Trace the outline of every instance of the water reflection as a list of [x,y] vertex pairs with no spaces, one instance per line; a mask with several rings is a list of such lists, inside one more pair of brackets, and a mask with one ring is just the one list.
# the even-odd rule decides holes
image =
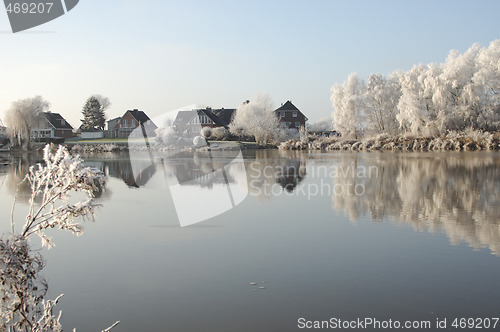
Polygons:
[[156,164],[148,164],[143,167],[140,165],[135,166],[141,169],[139,173],[135,177],[134,175],[132,162],[139,162],[135,160],[131,160],[129,154],[125,152],[115,155],[112,159],[108,159],[103,161],[103,170],[108,176],[122,179],[129,187],[133,187],[138,188],[142,186],[145,186],[154,175],[156,171]]
[[346,213],[354,223],[362,216],[368,216],[374,221],[390,219],[398,223],[409,223],[417,230],[425,230],[431,232],[438,230],[444,231],[454,246],[463,241],[474,248],[488,247],[495,255],[500,256],[500,163],[499,155],[494,153],[466,153],[458,154],[434,153],[413,154],[381,154],[369,155],[347,154],[342,156],[342,164],[348,166],[361,165],[365,167],[376,166],[379,170],[376,174],[360,177],[349,172],[332,180],[337,184],[349,184],[351,189],[356,185],[363,186],[364,192],[360,195],[352,192],[342,195],[332,194],[333,209]]
[[307,156],[303,153],[295,151],[257,150],[252,150],[245,153],[246,165],[246,170],[245,179],[248,183],[249,190],[249,194],[261,198],[269,198],[282,192],[273,188],[278,184],[282,190],[289,193],[293,192],[306,177],[307,171]]
[[[108,176],[120,179],[130,187],[139,188],[148,185],[153,177],[159,173],[166,179],[174,180],[175,184],[166,189],[174,196],[178,194],[177,208],[181,209],[181,201],[189,200],[175,190],[191,188],[188,195],[194,195],[193,189],[202,190],[207,209],[215,211],[215,202],[210,203],[210,199],[218,200],[216,193],[222,192],[229,197],[221,211],[233,208],[247,195],[266,200],[283,193],[292,193],[305,183],[328,182],[333,189],[328,194],[332,199],[333,210],[343,212],[354,224],[362,217],[367,217],[374,221],[390,220],[394,222],[410,224],[418,231],[444,231],[452,244],[466,243],[474,248],[488,247],[495,255],[500,255],[500,158],[498,153],[387,153],[373,154],[353,153],[310,154],[293,151],[261,150],[246,150],[243,154],[244,162],[235,162],[235,152],[185,152],[162,156],[155,156],[153,163],[149,157],[131,159],[128,153],[83,156],[86,164],[103,170]],[[6,160],[9,164],[0,168],[0,172],[8,174],[0,179],[2,184],[12,196],[18,191],[18,200],[28,200],[30,190],[24,185],[18,187],[31,165],[41,161],[38,156],[24,155]],[[102,188],[96,195],[102,199],[112,197],[112,191],[107,188]]]
[[[205,152],[182,152],[171,157],[166,160],[162,160],[162,166],[168,171],[173,173],[178,183],[182,186],[197,186],[201,188],[213,189],[214,185],[221,184],[223,185],[236,182],[235,178],[238,174],[234,167],[229,167],[226,172],[226,166],[230,165],[233,160],[237,157],[237,153],[233,153],[221,155],[214,152],[207,151]],[[216,170],[224,170],[219,172]]]
[[[0,175],[4,173],[4,177],[0,181],[1,186],[5,186],[7,191],[10,195],[15,196],[17,201],[27,203],[31,197],[31,192],[29,184],[25,181],[23,181],[28,173],[31,166],[44,163],[42,154],[37,153],[25,153],[8,157],[0,168]],[[110,197],[111,193],[107,191],[105,184],[97,186],[97,191],[92,192],[95,198],[101,198]],[[101,161],[88,161],[84,160],[84,165],[88,167],[94,167],[104,172],[105,163]]]

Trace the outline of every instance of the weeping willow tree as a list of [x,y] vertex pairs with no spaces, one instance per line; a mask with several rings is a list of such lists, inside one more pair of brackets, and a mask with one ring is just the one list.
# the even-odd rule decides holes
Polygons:
[[27,149],[30,149],[31,138],[30,135],[32,127],[41,119],[42,113],[48,110],[50,104],[40,96],[37,96],[29,98],[21,99],[13,102],[10,107],[6,112],[5,117],[5,121],[12,139],[11,138],[12,143]]

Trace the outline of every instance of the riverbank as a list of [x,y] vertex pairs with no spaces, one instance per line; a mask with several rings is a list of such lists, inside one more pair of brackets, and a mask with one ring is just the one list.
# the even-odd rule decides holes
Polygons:
[[[224,141],[208,141],[209,145],[198,148],[191,146],[167,146],[152,142],[149,147],[145,146],[143,140],[135,142],[124,139],[90,140],[68,141],[63,144],[73,153],[98,153],[117,152],[133,150],[139,151],[148,150],[160,152],[177,150],[184,151],[225,151],[255,149],[307,150],[344,151],[466,151],[489,150],[500,150],[500,133],[493,134],[477,131],[470,131],[461,133],[452,132],[438,137],[418,137],[404,136],[390,137],[386,135],[380,135],[376,137],[359,139],[348,139],[340,137],[319,137],[310,135],[307,139],[295,139],[284,142],[278,146],[272,145],[259,145],[254,142]],[[34,144],[31,148],[35,151],[41,151],[46,144]]]
[[412,137],[406,136],[390,137],[385,135],[381,135],[377,137],[362,139],[346,139],[339,137],[334,137],[330,138],[310,136],[307,140],[290,140],[281,144],[278,149],[287,150],[321,150],[332,151],[336,150],[359,151],[465,151],[488,150],[500,150],[500,133],[493,134],[478,132],[452,133],[438,137]]
[[[271,145],[262,146],[252,142],[226,141],[208,141],[209,145],[203,147],[197,148],[193,146],[167,146],[153,142],[147,148],[143,140],[129,141],[125,139],[117,140],[107,139],[109,140],[88,140],[70,141],[63,143],[72,153],[88,154],[95,153],[119,152],[132,150],[137,151],[149,150],[158,152],[171,151],[229,151],[253,149],[277,149],[277,146]],[[45,145],[46,144],[33,144],[31,148],[32,151],[42,151]],[[20,152],[23,150],[17,150],[13,149],[12,152]]]

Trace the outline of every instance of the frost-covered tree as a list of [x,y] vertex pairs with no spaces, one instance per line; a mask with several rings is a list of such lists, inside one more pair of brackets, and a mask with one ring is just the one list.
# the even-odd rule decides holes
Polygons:
[[347,81],[340,85],[333,85],[331,99],[334,109],[333,116],[334,128],[338,131],[345,137],[357,137],[362,130],[364,123],[364,112],[363,97],[364,85],[363,81],[358,78],[356,73],[351,73],[348,78]]
[[36,97],[21,99],[13,102],[10,107],[6,112],[5,117],[5,121],[13,141],[29,150],[31,141],[30,135],[32,126],[37,123],[42,113],[48,110],[50,104],[40,96],[34,96]]
[[456,50],[451,50],[445,62],[440,66],[442,70],[436,85],[433,88],[433,102],[438,110],[438,126],[441,131],[450,130],[463,130],[467,127],[474,127],[480,105],[475,100],[474,75],[477,70],[477,58],[481,50],[479,43],[474,45],[462,55]]
[[335,126],[343,135],[354,136],[353,134],[362,131],[368,134],[386,133],[395,134],[401,132],[425,136],[444,135],[450,131],[482,130],[493,131],[500,131],[500,40],[494,40],[486,49],[475,43],[464,54],[452,49],[444,63],[440,64],[417,65],[405,72],[395,72],[387,78],[379,74],[371,74],[366,85],[352,73],[344,84],[333,86],[331,99],[335,110],[333,114]]
[[[82,121],[81,130],[103,130],[105,125],[105,112],[103,106],[96,96],[92,96],[88,98],[82,110],[83,117]],[[109,101],[106,97],[104,101],[109,107]],[[102,100],[105,97],[101,97]]]
[[394,73],[389,79],[380,74],[371,74],[368,78],[363,98],[366,123],[366,131],[372,135],[379,134],[386,134],[395,135],[399,130],[399,124],[396,117],[398,112],[397,106],[401,95],[401,87],[399,81],[398,73]]
[[490,43],[488,49],[482,49],[477,58],[477,70],[473,78],[474,84],[475,98],[479,106],[478,114],[476,119],[477,127],[487,130],[500,130],[500,40],[496,40]]
[[270,97],[266,95],[258,95],[254,101],[243,103],[236,111],[233,119],[229,126],[229,129],[231,133],[237,136],[247,136],[254,137],[257,144],[267,144],[280,142],[285,136],[284,130],[280,126],[279,120],[274,111],[274,107]]
[[415,134],[420,134],[424,135],[435,134],[437,129],[436,126],[437,112],[432,100],[433,94],[433,88],[441,70],[436,65],[419,65],[413,67],[411,70],[402,74],[399,81],[401,86],[401,97],[398,103],[398,112],[397,119],[404,132],[409,132]]

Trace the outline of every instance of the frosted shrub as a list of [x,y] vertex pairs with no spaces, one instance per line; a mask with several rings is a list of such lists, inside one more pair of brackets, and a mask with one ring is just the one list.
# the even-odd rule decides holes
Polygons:
[[228,136],[229,136],[229,132],[226,128],[222,127],[216,127],[211,130],[211,138],[217,140],[227,140]]
[[[98,205],[93,200],[94,192],[98,191],[104,184],[105,178],[102,172],[94,168],[84,167],[79,156],[71,156],[63,145],[54,151],[48,144],[44,149],[44,157],[45,165],[31,166],[23,182],[29,184],[31,191],[28,214],[21,234],[15,233],[15,224],[13,219],[15,204],[15,200],[12,209],[11,220],[12,234],[0,238],[0,296],[0,331],[27,331],[38,332],[63,331],[60,321],[61,313],[54,315],[53,310],[62,295],[51,301],[44,299],[48,289],[47,281],[39,274],[46,264],[39,252],[33,253],[28,243],[28,239],[31,234],[37,234],[42,240],[42,244],[51,247],[53,242],[44,233],[46,229],[55,227],[72,232],[78,235],[82,233],[82,226],[74,220],[80,218],[93,218],[95,209]],[[71,192],[84,192],[88,198],[72,205],[65,202]],[[108,331],[120,322],[117,322],[103,331]]]
[[[25,224],[21,233],[24,238],[36,233],[42,240],[42,244],[52,247],[51,240],[45,235],[44,230],[55,227],[72,232],[78,236],[82,233],[83,228],[75,219],[80,218],[93,218],[96,208],[101,205],[94,202],[93,195],[104,185],[105,175],[99,170],[83,166],[80,156],[71,156],[66,148],[60,145],[57,151],[53,152],[50,145],[45,145],[43,158],[46,165],[31,166],[25,178],[31,189],[31,196],[29,202],[29,209]],[[73,204],[65,204],[71,192],[84,192],[88,198]],[[12,230],[15,234],[13,215],[11,221]]]
[[171,145],[176,143],[178,139],[178,137],[173,128],[169,126],[164,126],[166,127],[162,127],[155,130],[156,136],[156,142],[160,144]]
[[300,139],[301,143],[308,143],[309,139],[308,134],[308,130],[304,127],[306,126],[301,126],[299,130]]
[[212,134],[211,128],[209,127],[202,127],[200,131],[200,135],[206,138],[209,138]]
[[274,106],[269,96],[263,95],[255,97],[255,101],[245,103],[237,109],[230,125],[229,126],[229,130],[233,135],[240,136],[254,137],[256,143],[260,145],[274,144],[278,144],[286,139],[281,139],[283,131],[280,126],[279,120],[274,112]]
[[[48,290],[48,284],[40,273],[46,265],[39,251],[33,254],[26,237],[12,234],[0,239],[0,280],[0,331],[9,331],[56,332],[63,331],[60,321],[61,317],[61,311],[56,315],[53,311],[58,302],[63,295],[59,295],[55,300],[45,300],[44,298]],[[103,331],[108,331],[120,322],[117,322]]]
[[207,143],[204,137],[200,136],[196,136],[193,140],[193,144],[196,148],[200,148],[206,146],[207,144]]
[[[44,268],[44,262],[40,254],[31,255],[29,246],[26,238],[18,235],[0,239],[0,268],[2,272],[0,276],[1,290],[0,331],[18,331],[22,330],[39,331],[49,331],[49,329],[41,329],[36,327],[45,326],[51,326],[50,331],[62,331],[59,321],[59,317],[53,317],[51,310],[47,315],[43,315],[46,303],[42,300],[47,291],[47,284],[43,278],[39,277],[39,272]],[[32,323],[36,323],[35,327]]]

